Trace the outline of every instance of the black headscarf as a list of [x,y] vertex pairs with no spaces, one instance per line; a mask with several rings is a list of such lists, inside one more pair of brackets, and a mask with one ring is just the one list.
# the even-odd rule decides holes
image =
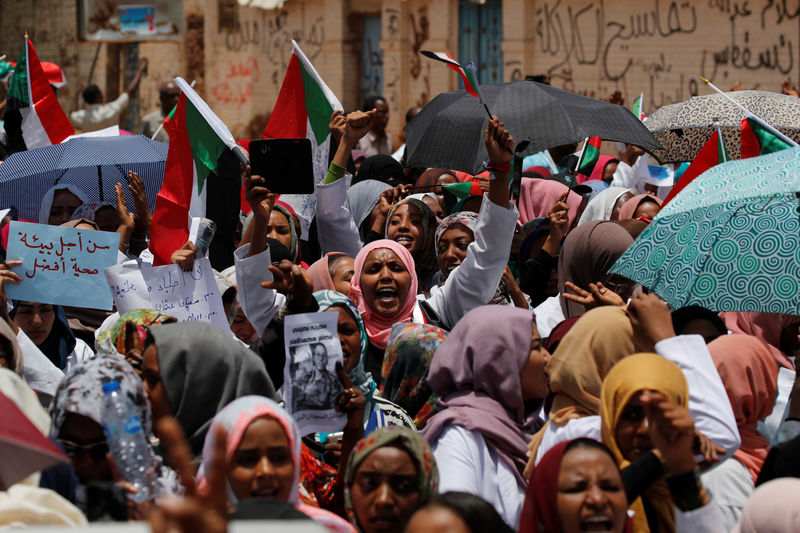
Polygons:
[[365,180],[371,179],[381,181],[394,186],[401,184],[405,184],[407,180],[401,164],[389,155],[383,154],[379,154],[366,158],[360,167],[357,174],[354,178],[351,185]]

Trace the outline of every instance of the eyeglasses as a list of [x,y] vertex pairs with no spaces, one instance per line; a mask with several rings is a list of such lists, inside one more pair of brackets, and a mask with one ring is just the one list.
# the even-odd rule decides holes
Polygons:
[[63,439],[57,439],[63,448],[67,456],[71,457],[75,457],[82,453],[86,453],[90,455],[91,458],[98,461],[105,458],[109,451],[107,441],[104,441],[87,444],[79,444]]

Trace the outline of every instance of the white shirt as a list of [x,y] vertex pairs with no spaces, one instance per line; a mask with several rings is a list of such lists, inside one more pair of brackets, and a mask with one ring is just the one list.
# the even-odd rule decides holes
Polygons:
[[[705,343],[701,335],[682,335],[660,341],[655,346],[656,353],[678,365],[686,378],[689,392],[689,411],[695,423],[695,428],[716,444],[725,449],[725,454],[720,456],[720,462],[729,457],[739,448],[741,441],[733,412],[726,391]],[[536,456],[536,464],[550,448],[563,441],[584,437],[601,441],[601,416],[595,415],[569,420],[565,425],[548,424]]]
[[119,116],[129,103],[129,96],[127,92],[123,92],[116,100],[105,104],[90,104],[84,109],[72,112],[69,117],[72,124],[75,128],[88,132],[102,129],[119,124]]
[[754,490],[754,484],[751,475],[745,466],[735,458],[731,458],[724,461],[714,469],[701,475],[702,484],[713,497],[719,507],[724,523],[725,531],[732,531],[738,523],[745,503]]
[[271,257],[269,247],[254,256],[247,256],[250,246],[249,242],[234,251],[236,282],[238,288],[237,297],[240,305],[246,317],[255,329],[261,335],[275,315],[285,303],[286,297],[274,290],[262,288],[260,283],[273,280],[273,276],[268,268],[271,264]]
[[537,330],[542,338],[547,338],[555,327],[565,319],[561,308],[559,296],[553,296],[547,298],[534,309],[536,320]]
[[494,507],[506,523],[516,530],[518,525],[526,488],[519,485],[511,469],[494,451],[489,448],[480,432],[466,429],[460,426],[453,425],[446,428],[431,445],[440,475],[439,492],[458,491],[466,492],[481,497]]

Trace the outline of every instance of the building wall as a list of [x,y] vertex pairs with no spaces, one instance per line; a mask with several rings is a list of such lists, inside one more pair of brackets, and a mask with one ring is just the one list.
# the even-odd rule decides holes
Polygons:
[[[800,0],[705,0],[701,1],[629,0],[503,0],[503,79],[521,79],[530,74],[548,74],[554,85],[604,99],[617,89],[630,101],[640,93],[645,93],[645,109],[650,114],[656,107],[708,92],[697,76],[704,75],[726,90],[739,80],[744,87],[778,91],[783,78],[800,81]],[[361,54],[360,16],[381,15],[384,92],[391,109],[390,130],[399,135],[406,109],[427,103],[437,93],[458,88],[456,73],[417,54],[420,49],[446,50],[457,56],[459,0],[287,0],[283,9],[267,11],[238,5],[235,24],[220,24],[219,6],[232,0],[183,0],[188,32],[182,41],[139,44],[138,55],[149,59],[151,68],[140,89],[139,106],[141,115],[158,107],[157,87],[163,81],[177,74],[198,82],[197,88],[238,137],[258,135],[276,98],[291,52],[291,39],[297,41],[348,110],[357,107],[364,96],[358,94]],[[30,33],[41,59],[55,61],[65,69],[69,83],[58,94],[64,108],[68,109],[79,81],[87,79],[98,46],[93,42],[77,42],[77,2],[60,0],[4,0],[0,16],[0,51],[17,58],[25,29]],[[111,97],[124,88],[124,57],[130,45],[101,46],[93,79]]]

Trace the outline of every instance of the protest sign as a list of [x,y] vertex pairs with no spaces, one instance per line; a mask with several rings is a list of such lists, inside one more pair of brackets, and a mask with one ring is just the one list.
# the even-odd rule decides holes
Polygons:
[[213,270],[208,259],[204,258],[196,260],[193,269],[185,273],[176,265],[167,265],[156,267],[145,265],[140,266],[134,261],[122,263],[106,270],[105,274],[119,312],[122,314],[133,309],[148,308],[176,317],[180,321],[199,321],[210,322],[226,332],[230,331],[222,303],[221,295],[216,283]]
[[23,278],[19,285],[9,284],[5,285],[7,296],[11,299],[61,305],[108,310],[112,309],[113,300],[102,271],[116,263],[119,244],[119,234],[115,233],[13,221],[9,229],[7,259],[12,260],[22,260],[22,265],[11,269]]
[[298,425],[302,435],[317,432],[334,432],[343,429],[347,419],[346,415],[335,410],[336,402],[343,389],[335,372],[335,363],[343,360],[341,347],[337,331],[338,313],[321,312],[289,315],[285,317],[284,327],[286,358],[284,374],[285,406]]

